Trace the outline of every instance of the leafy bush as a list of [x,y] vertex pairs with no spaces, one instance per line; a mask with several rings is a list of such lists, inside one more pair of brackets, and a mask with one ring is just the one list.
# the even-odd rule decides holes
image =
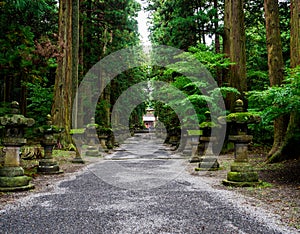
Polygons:
[[29,104],[28,103],[27,110],[27,116],[35,119],[36,123],[35,125],[38,127],[44,125],[47,118],[47,115],[51,113],[51,109],[53,98],[53,87],[47,87],[43,85],[43,84],[39,82],[34,82],[36,83],[28,83],[26,84],[28,89],[29,94],[27,99]]
[[250,110],[261,112],[262,122],[258,125],[249,127],[257,136],[261,141],[272,141],[273,133],[274,130],[273,125],[273,120],[280,116],[289,115],[292,111],[300,113],[300,65],[296,69],[287,69],[287,75],[285,80],[281,86],[273,86],[261,91],[254,91],[248,92],[249,106]]

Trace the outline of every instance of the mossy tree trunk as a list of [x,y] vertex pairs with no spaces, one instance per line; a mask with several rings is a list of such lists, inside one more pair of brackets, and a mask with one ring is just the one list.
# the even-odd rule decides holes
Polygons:
[[[282,147],[275,153],[268,158],[269,162],[276,162],[294,158],[299,158],[300,154],[300,149],[299,145],[300,139],[300,118],[299,111],[293,111],[290,116],[289,122],[286,135]],[[291,60],[291,68],[295,68],[295,67],[300,65],[300,0],[291,0],[291,33],[290,46],[291,56],[290,54]]]
[[71,139],[70,133],[72,117],[72,104],[74,97],[75,92],[74,88],[76,85],[75,77],[78,75],[78,65],[76,65],[76,55],[78,63],[78,57],[76,54],[74,58],[74,53],[78,53],[78,48],[74,48],[73,46],[78,46],[78,41],[74,38],[78,36],[78,32],[72,32],[76,26],[72,24],[79,21],[73,22],[73,14],[77,12],[77,9],[73,9],[74,6],[79,8],[79,4],[74,3],[72,0],[59,0],[59,41],[60,51],[62,55],[58,60],[58,65],[56,73],[55,85],[54,92],[54,97],[52,109],[53,124],[64,129],[64,131],[61,136],[61,142],[65,147],[72,142]]
[[[244,17],[244,10],[243,8],[244,4],[244,0],[230,0],[228,5],[230,5],[228,10],[230,11],[229,15],[230,27],[230,58],[231,62],[236,63],[230,67],[229,85],[236,88],[242,95],[238,98],[242,98],[247,107],[246,101],[244,98],[244,92],[247,91],[246,65],[246,53],[245,44],[246,38],[245,34]],[[234,95],[229,95],[229,107],[231,111],[234,106],[235,101],[237,97]]]
[[[279,14],[278,1],[272,0],[264,0],[264,6],[266,25],[266,30],[268,58],[268,65],[270,85],[273,86],[277,86],[281,85],[284,77],[284,64],[282,52],[282,47],[280,30],[279,19]],[[286,116],[282,116],[274,120],[274,139],[272,148],[269,153],[269,156],[271,156],[277,152],[282,147],[287,128],[288,123],[288,119]]]
[[[223,39],[223,52],[229,59],[230,55],[230,15],[230,11],[231,5],[230,7],[231,1],[229,0],[225,0],[224,9],[224,29],[222,37]],[[226,68],[225,70],[224,68],[222,73],[223,81],[222,83],[224,84],[224,83],[228,85],[229,81],[229,70]],[[226,106],[228,109],[229,107],[229,99],[227,99],[225,100]]]
[[[220,35],[218,31],[219,27],[219,15],[218,11],[216,11],[214,17],[215,23],[214,21],[215,45],[215,52],[217,53],[221,53],[220,44]],[[222,77],[222,70],[219,68],[217,68],[216,75],[218,77],[216,77],[218,85],[219,86],[221,87],[222,85],[223,80]],[[216,0],[213,1],[214,5],[214,8],[217,9],[218,9],[218,1]]]

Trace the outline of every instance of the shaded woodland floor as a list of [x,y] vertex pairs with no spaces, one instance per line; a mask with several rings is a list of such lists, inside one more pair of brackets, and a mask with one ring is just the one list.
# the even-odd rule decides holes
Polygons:
[[[249,197],[257,199],[257,201],[253,201],[252,205],[262,207],[280,216],[280,220],[285,223],[300,230],[300,160],[291,160],[279,163],[271,164],[265,164],[266,157],[261,150],[255,150],[249,154],[250,162],[255,168],[258,171],[260,180],[267,183],[261,188],[236,188],[226,187],[222,185],[217,185],[218,188],[229,190],[233,190]],[[220,164],[223,170],[216,172],[209,172],[209,176],[216,176],[221,180],[226,177],[227,171],[229,170],[229,166],[233,159],[233,154],[227,154],[219,157]]]

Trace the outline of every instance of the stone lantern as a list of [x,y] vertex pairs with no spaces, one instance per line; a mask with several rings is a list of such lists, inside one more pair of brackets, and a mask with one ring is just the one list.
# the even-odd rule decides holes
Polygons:
[[212,136],[211,137],[212,128],[218,128],[221,126],[217,124],[213,122],[212,122],[209,111],[207,111],[206,113],[205,111],[206,121],[200,124],[200,130],[202,130],[202,135],[200,138],[200,145],[203,145],[204,151],[203,149],[202,156],[199,160],[199,167],[195,169],[198,170],[218,170],[219,166],[219,164],[217,160],[217,158],[214,154],[213,150],[213,146],[216,142],[216,137]]
[[243,107],[243,101],[239,99],[235,104],[235,112],[230,114],[226,118],[226,122],[231,125],[232,135],[229,135],[229,141],[234,142],[234,162],[231,166],[231,170],[227,175],[227,180],[223,180],[223,184],[229,186],[256,186],[261,183],[258,178],[258,174],[252,167],[248,162],[248,145],[252,140],[253,136],[247,134],[248,124],[260,122],[260,117],[256,114],[248,112],[244,112]]
[[96,129],[98,126],[99,125],[95,123],[95,119],[93,118],[91,118],[91,123],[87,125],[85,132],[86,132],[86,136],[88,141],[88,146],[85,154],[87,155],[85,156],[95,156],[93,157],[101,156],[101,155],[97,146],[97,142],[99,141]]
[[187,134],[184,137],[187,139],[184,139],[186,143],[184,144],[184,148],[182,152],[183,155],[186,156],[191,156],[190,162],[194,162],[194,160],[197,154],[197,151],[199,142],[199,138],[201,134],[201,131],[199,130],[187,130]]
[[52,117],[48,113],[47,117],[47,121],[46,125],[42,126],[40,129],[41,131],[44,135],[42,140],[41,141],[41,145],[43,146],[44,150],[44,158],[39,161],[39,165],[37,169],[38,173],[47,174],[55,174],[62,173],[57,163],[53,158],[52,153],[54,147],[57,143],[57,142],[54,137],[54,133],[58,133],[62,130],[52,124]]
[[76,146],[76,153],[75,158],[73,158],[71,162],[73,163],[84,164],[85,162],[82,158],[81,156],[82,152],[82,146],[84,143],[84,135],[85,129],[83,128],[79,128],[81,129],[71,129],[70,133],[72,136],[72,138]]
[[32,125],[36,122],[31,118],[27,118],[20,114],[19,107],[19,103],[15,101],[11,103],[11,113],[4,116],[0,118],[0,123],[4,128],[4,138],[2,139],[2,143],[4,146],[5,155],[4,156],[4,166],[0,168],[0,191],[8,191],[25,190],[29,189],[34,188],[34,185],[30,184],[31,177],[25,176],[23,168],[20,165],[20,148],[26,144],[26,140],[24,137],[24,128]]

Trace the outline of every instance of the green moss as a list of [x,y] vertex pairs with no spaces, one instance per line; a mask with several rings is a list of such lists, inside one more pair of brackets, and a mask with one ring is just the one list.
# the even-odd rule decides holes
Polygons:
[[257,172],[228,172],[227,176],[227,180],[229,181],[240,182],[257,182],[258,180],[258,176]]
[[81,129],[72,129],[70,130],[70,134],[83,134],[85,130],[84,128],[79,128]]
[[226,117],[226,122],[246,123],[256,123],[260,122],[261,119],[259,113],[253,112],[239,112],[237,113],[232,113],[227,116]]
[[0,177],[0,187],[20,187],[28,185],[31,178],[27,176],[17,176],[15,177]]
[[220,125],[213,122],[203,122],[199,125],[200,129],[207,128],[215,128],[215,127],[219,128],[220,126]]
[[97,128],[100,126],[98,124],[94,123],[89,123],[91,124],[87,124],[87,128],[94,128],[92,127]]
[[192,135],[198,136],[202,135],[202,130],[187,130],[189,136],[194,136]]

